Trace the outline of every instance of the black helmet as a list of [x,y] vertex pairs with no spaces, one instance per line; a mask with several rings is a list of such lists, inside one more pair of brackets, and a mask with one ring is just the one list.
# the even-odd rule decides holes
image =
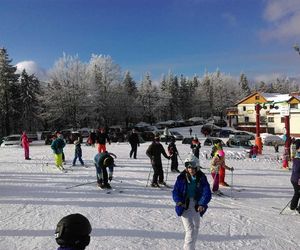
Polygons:
[[90,238],[90,234],[92,230],[91,225],[88,219],[84,216],[80,214],[70,214],[70,215],[63,217],[58,223],[55,231],[55,235],[56,241],[60,246],[65,247],[73,247],[77,249],[84,249],[88,244],[89,246]]
[[108,156],[104,159],[103,164],[105,167],[109,167],[114,166],[114,161],[113,157],[109,155],[110,156]]

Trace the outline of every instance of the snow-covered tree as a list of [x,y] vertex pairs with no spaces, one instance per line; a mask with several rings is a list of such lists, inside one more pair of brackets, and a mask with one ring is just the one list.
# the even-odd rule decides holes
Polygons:
[[90,92],[89,93],[89,97],[91,101],[91,105],[90,114],[92,117],[92,122],[93,126],[106,126],[110,124],[110,120],[114,117],[112,117],[118,109],[120,104],[119,104],[114,92],[122,81],[121,74],[121,70],[119,65],[115,64],[110,56],[92,55],[90,61],[87,66],[88,79]]
[[21,114],[21,120],[22,130],[31,131],[35,131],[39,129],[40,120],[39,115],[40,110],[39,106],[40,106],[39,98],[41,94],[40,87],[40,81],[36,78],[34,74],[28,75],[25,69],[21,73],[19,81],[20,83],[20,92]]
[[44,96],[44,103],[46,108],[44,111],[43,117],[53,126],[51,127],[58,129],[68,127],[80,127],[87,117],[86,108],[87,99],[86,98],[86,82],[85,65],[82,64],[77,56],[69,56],[65,54],[55,64],[53,69],[49,72],[50,81]]
[[143,121],[149,122],[151,124],[155,122],[157,116],[156,114],[159,110],[158,102],[159,100],[158,90],[154,85],[153,87],[151,77],[149,73],[146,73],[139,88],[138,87],[139,92],[138,101],[140,103],[142,110],[142,117]]
[[0,108],[1,130],[3,135],[10,134],[13,129],[12,125],[13,123],[13,118],[18,112],[18,108],[19,108],[16,104],[16,98],[18,98],[17,83],[19,75],[16,72],[17,68],[11,65],[12,60],[9,57],[6,48],[0,48]]

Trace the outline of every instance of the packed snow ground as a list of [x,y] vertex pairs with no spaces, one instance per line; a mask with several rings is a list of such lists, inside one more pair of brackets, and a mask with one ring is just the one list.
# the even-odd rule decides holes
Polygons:
[[[63,173],[54,168],[54,160],[50,147],[42,144],[30,146],[31,161],[23,161],[23,149],[18,147],[0,148],[0,250],[13,249],[36,249],[41,250],[58,248],[53,235],[57,222],[64,216],[71,213],[81,213],[89,219],[93,227],[89,250],[104,249],[182,249],[184,234],[182,223],[175,213],[170,189],[145,188],[151,163],[145,153],[149,143],[142,144],[138,149],[138,159],[129,159],[130,146],[126,143],[108,145],[108,150],[117,155],[114,179],[111,184],[115,190],[108,194],[103,190],[99,190],[94,183],[67,189],[73,185],[95,181],[95,169],[92,161],[97,149],[82,145],[83,157],[88,168],[77,166],[67,173]],[[290,214],[289,208],[279,215],[280,210],[291,200],[293,192],[289,179],[291,172],[282,169],[273,148],[264,147],[264,152],[255,161],[245,157],[245,152],[241,149],[224,148],[227,156],[227,165],[235,168],[232,179],[231,172],[227,172],[226,180],[230,184],[233,180],[233,189],[220,187],[224,193],[232,197],[213,197],[207,212],[201,221],[199,236],[196,249],[300,249],[300,216]],[[209,161],[204,156],[210,153],[210,147],[202,147],[200,161],[211,184],[213,180],[208,173]],[[74,145],[66,145],[65,152],[67,163],[66,167],[70,168],[74,152]],[[177,141],[177,145],[182,161],[190,151],[189,146]],[[169,171],[167,183],[173,185],[177,175]],[[164,169],[170,168],[168,160],[163,158]],[[187,136],[189,127],[177,130]],[[184,169],[180,158],[180,170]]]

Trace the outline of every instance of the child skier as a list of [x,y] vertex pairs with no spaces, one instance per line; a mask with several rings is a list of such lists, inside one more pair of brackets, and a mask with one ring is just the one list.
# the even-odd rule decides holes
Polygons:
[[75,166],[76,164],[76,163],[77,157],[82,166],[84,166],[84,163],[82,159],[82,151],[81,147],[80,140],[76,140],[74,141],[75,149],[75,155],[74,157],[72,166]]
[[53,150],[55,158],[55,163],[57,168],[63,171],[64,171],[63,162],[62,158],[63,148],[65,147],[65,143],[62,136],[60,132],[58,132],[56,133],[57,137],[52,143],[51,145],[51,149]]
[[211,166],[211,174],[213,178],[213,187],[212,189],[213,193],[218,194],[222,193],[219,190],[219,171],[221,167],[228,170],[232,171],[235,169],[228,167],[225,163],[225,154],[223,150],[218,150],[215,155],[212,159]]
[[168,152],[171,158],[170,157],[171,161],[171,172],[179,172],[177,173],[181,172],[178,170],[178,151],[175,143],[176,141],[174,137],[171,137],[171,142],[168,146]]

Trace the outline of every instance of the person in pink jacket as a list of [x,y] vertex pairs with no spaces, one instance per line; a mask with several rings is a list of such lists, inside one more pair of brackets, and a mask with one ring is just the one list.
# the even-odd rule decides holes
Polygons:
[[23,146],[25,156],[25,160],[31,160],[31,158],[29,156],[29,142],[26,132],[24,131],[21,138],[22,148]]

